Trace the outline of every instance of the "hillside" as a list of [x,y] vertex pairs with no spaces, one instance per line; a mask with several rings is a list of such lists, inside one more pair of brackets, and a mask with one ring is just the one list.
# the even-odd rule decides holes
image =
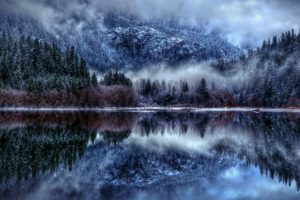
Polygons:
[[235,63],[226,65],[232,65],[235,71],[239,70],[246,73],[250,71],[254,71],[256,75],[252,77],[252,81],[248,86],[244,88],[242,93],[239,93],[241,104],[246,104],[263,105],[269,107],[276,107],[284,105],[287,105],[291,97],[300,99],[300,87],[299,83],[300,79],[300,62],[299,58],[300,54],[300,33],[296,34],[294,30],[293,30],[282,33],[279,39],[276,35],[271,39],[264,41],[261,47],[254,50],[249,50],[248,56]]

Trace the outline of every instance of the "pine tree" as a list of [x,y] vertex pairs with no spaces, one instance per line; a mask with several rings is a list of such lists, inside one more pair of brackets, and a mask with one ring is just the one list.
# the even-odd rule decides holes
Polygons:
[[291,31],[291,40],[293,43],[296,39],[296,36],[295,31],[293,28]]
[[92,76],[91,81],[91,85],[94,86],[98,86],[98,82],[97,78],[96,73],[93,73]]
[[292,40],[291,31],[289,31],[286,33],[285,46],[286,47],[287,47],[291,44]]
[[35,72],[39,72],[39,68],[38,67],[42,64],[39,62],[41,57],[40,56],[40,44],[38,40],[39,39],[35,39],[33,49],[31,54],[32,56],[32,62],[31,66],[33,67],[34,71]]
[[264,40],[262,44],[262,50],[265,50],[267,47],[267,41]]
[[184,81],[184,83],[183,81],[181,85],[182,93],[186,93],[189,92],[189,87],[188,83]]
[[286,37],[284,32],[283,34],[282,32],[280,42],[281,47],[284,47],[286,41]]
[[206,103],[208,101],[210,96],[207,88],[206,80],[204,78],[201,80],[200,87],[200,94],[202,97],[204,102]]
[[272,40],[272,46],[271,44],[272,48],[277,48],[278,44],[277,36],[274,36]]
[[143,94],[146,96],[150,95],[152,92],[152,85],[149,79],[146,81],[146,83],[144,89]]

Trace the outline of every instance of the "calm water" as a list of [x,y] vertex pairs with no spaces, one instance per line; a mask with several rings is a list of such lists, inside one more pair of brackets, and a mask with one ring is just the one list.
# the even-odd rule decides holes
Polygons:
[[113,112],[91,113],[0,113],[0,199],[103,199],[125,199],[141,200],[176,199],[190,200],[197,199],[219,199],[223,200],[240,199],[300,199],[300,115],[281,113],[186,113],[182,112],[140,113],[123,113]]

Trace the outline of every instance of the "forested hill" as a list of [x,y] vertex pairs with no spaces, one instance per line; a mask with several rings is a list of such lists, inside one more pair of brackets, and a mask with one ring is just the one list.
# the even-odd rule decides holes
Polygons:
[[229,67],[247,73],[250,71],[254,72],[255,76],[251,77],[252,81],[247,87],[243,88],[243,91],[238,91],[236,96],[241,104],[252,105],[263,105],[269,107],[277,107],[289,104],[292,98],[300,99],[300,33],[296,34],[294,30],[292,30],[282,33],[280,37],[275,36],[271,39],[264,41],[261,47],[254,50],[250,49],[247,56],[235,63],[227,63],[224,68]]
[[74,47],[69,48],[64,52],[61,51],[56,44],[49,45],[48,43],[42,42],[36,39],[22,37],[19,39],[14,39],[10,36],[3,33],[0,39],[0,87],[5,89],[26,90],[32,92],[39,92],[53,90],[73,91],[77,89],[82,89],[88,87],[91,83],[89,73],[86,66],[86,61],[78,56],[75,51]]
[[257,65],[259,67],[263,67],[267,64],[271,62],[276,65],[279,66],[286,64],[292,65],[294,66],[299,62],[300,46],[300,31],[297,35],[294,30],[292,30],[281,34],[280,38],[274,35],[272,39],[264,40],[262,45],[261,48],[259,48],[255,50],[250,49],[248,53],[248,58],[241,61],[250,60],[256,56],[258,57],[259,61]]

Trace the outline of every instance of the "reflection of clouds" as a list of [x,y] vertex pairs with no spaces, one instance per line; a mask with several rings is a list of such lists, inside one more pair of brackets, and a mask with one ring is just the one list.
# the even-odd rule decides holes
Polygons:
[[189,129],[187,133],[185,134],[180,133],[180,130],[166,131],[162,134],[151,134],[148,136],[144,136],[138,133],[134,132],[130,136],[125,142],[131,144],[135,144],[152,151],[162,151],[170,149],[175,149],[186,152],[201,153],[206,154],[210,154],[213,149],[218,145],[224,144],[227,147],[237,150],[241,148],[245,148],[250,147],[249,145],[253,144],[253,138],[251,138],[251,133],[248,133],[241,129],[237,127],[228,126],[226,127],[222,127],[210,128],[206,129],[205,135],[202,139],[201,135],[190,129]]
[[280,183],[278,179],[273,180],[261,175],[258,168],[253,167],[249,167],[237,166],[239,167],[234,167],[227,170],[217,177],[217,179],[213,182],[208,183],[205,187],[208,191],[209,197],[211,199],[219,199],[223,200],[236,199],[272,199],[276,200],[287,199],[299,199],[300,194],[297,191],[294,181],[290,187],[287,187],[284,183]]
[[295,152],[299,159],[300,159],[300,146]]
[[223,175],[223,177],[230,180],[230,179],[234,179],[238,177],[240,174],[238,169],[236,168],[230,168],[230,169],[225,171]]
[[162,187],[158,190],[139,190],[128,196],[121,196],[125,199],[138,200],[159,200],[163,199],[184,200],[257,200],[284,200],[282,199],[291,200],[298,200],[300,197],[300,193],[297,191],[295,183],[294,183],[289,187],[284,184],[261,175],[258,168],[253,167],[235,166],[219,174],[212,180],[205,178],[198,182],[196,182],[179,186],[172,186],[172,188],[168,188]]

